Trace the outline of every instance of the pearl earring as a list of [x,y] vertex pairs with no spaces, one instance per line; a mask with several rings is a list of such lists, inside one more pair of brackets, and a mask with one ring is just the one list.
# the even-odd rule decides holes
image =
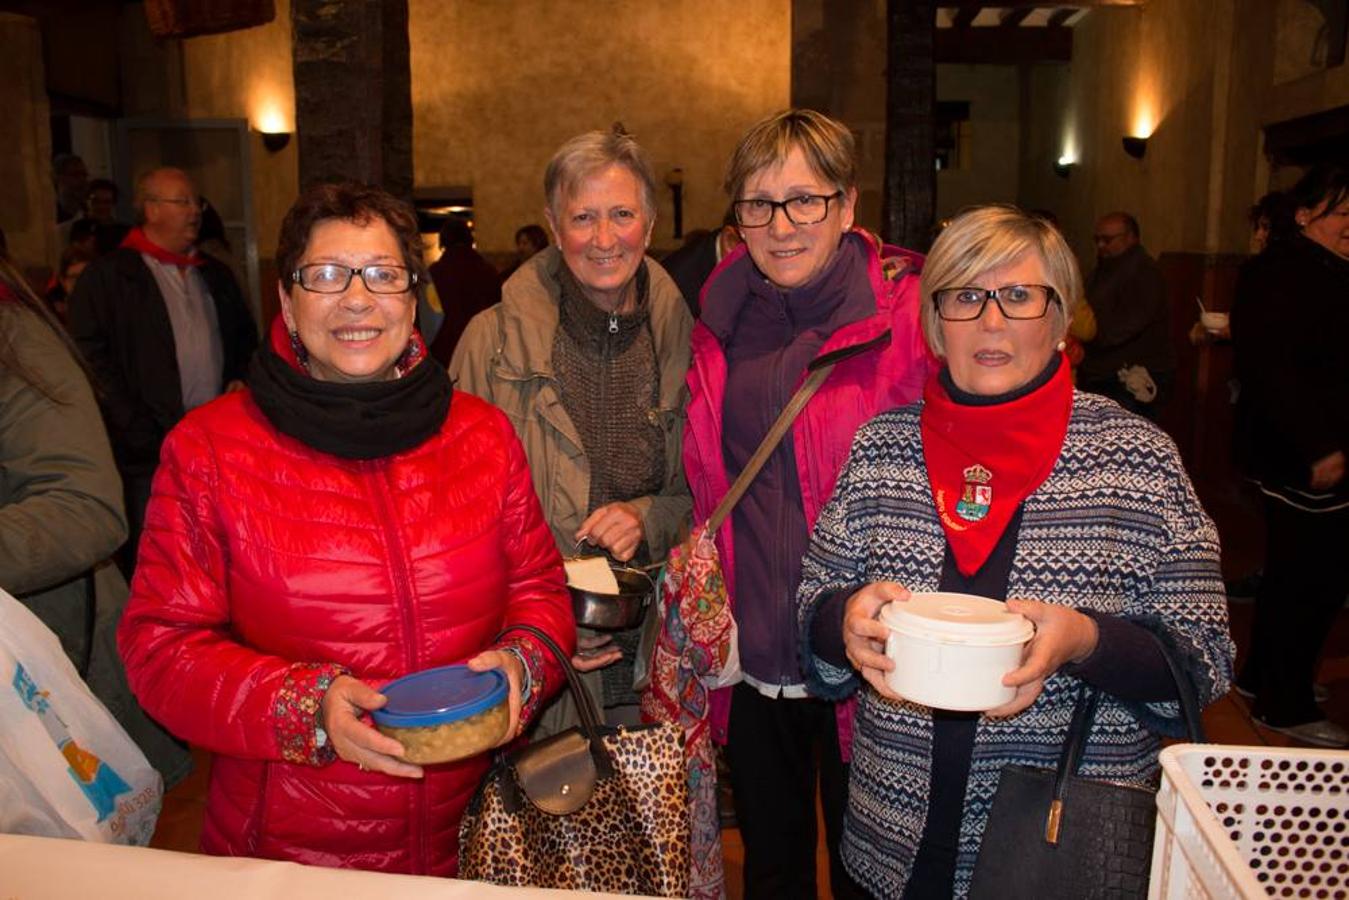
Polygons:
[[1060,340],[1057,344],[1057,351],[1064,351],[1066,348],[1066,341]]

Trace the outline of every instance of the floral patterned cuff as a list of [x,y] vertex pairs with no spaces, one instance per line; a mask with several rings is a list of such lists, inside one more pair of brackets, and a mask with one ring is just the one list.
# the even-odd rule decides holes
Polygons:
[[326,765],[335,759],[335,752],[320,723],[321,704],[324,696],[334,680],[348,671],[340,665],[321,663],[296,663],[291,666],[278,693],[273,710],[275,732],[282,759],[288,762],[316,766]]
[[523,727],[531,721],[539,706],[539,700],[543,696],[546,678],[543,654],[533,642],[523,637],[516,637],[504,641],[499,647],[502,651],[511,653],[521,660],[524,670],[524,682],[522,686],[522,704],[520,719]]

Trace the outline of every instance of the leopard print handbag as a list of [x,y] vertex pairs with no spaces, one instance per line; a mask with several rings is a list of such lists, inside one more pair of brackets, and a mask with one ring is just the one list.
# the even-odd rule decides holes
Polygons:
[[688,896],[690,817],[682,729],[672,723],[616,728],[599,725],[599,716],[566,656],[546,634],[530,626],[514,626],[540,640],[561,662],[582,724],[527,747],[500,755],[465,810],[460,829],[459,877],[505,885],[659,896]]

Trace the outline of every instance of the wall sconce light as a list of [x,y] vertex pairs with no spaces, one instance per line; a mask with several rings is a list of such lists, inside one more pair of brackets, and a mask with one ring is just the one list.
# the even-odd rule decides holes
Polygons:
[[1062,178],[1068,178],[1076,165],[1076,161],[1068,157],[1064,156],[1057,159],[1053,165],[1053,169],[1056,175]]
[[276,153],[288,146],[291,139],[291,132],[259,132],[264,146],[269,152]]
[[673,237],[677,239],[683,237],[683,216],[682,203],[683,175],[682,168],[672,168],[665,177],[665,182],[672,192],[673,210]]
[[1148,138],[1144,137],[1130,136],[1126,136],[1122,138],[1122,145],[1125,152],[1133,158],[1141,160],[1144,156],[1147,148]]

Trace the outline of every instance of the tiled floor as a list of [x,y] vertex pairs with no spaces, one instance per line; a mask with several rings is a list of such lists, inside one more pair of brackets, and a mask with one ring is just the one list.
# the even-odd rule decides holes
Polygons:
[[[209,768],[209,755],[198,750],[195,754],[197,766],[193,774],[165,797],[164,808],[152,846],[168,849],[195,851],[199,841]],[[1294,742],[1280,734],[1257,728],[1249,718],[1247,702],[1233,692],[1205,711],[1205,724],[1210,740],[1226,744],[1292,746]],[[1320,681],[1330,689],[1330,701],[1324,706],[1332,720],[1349,724],[1349,611],[1342,612],[1330,638],[1321,669]],[[729,828],[723,834],[729,900],[740,900],[743,848],[738,831]],[[1252,609],[1248,603],[1232,603],[1231,607],[1232,629],[1240,648],[1246,641]],[[817,870],[823,876],[827,869],[822,846],[818,855]],[[829,897],[827,887],[821,885],[821,897]]]

